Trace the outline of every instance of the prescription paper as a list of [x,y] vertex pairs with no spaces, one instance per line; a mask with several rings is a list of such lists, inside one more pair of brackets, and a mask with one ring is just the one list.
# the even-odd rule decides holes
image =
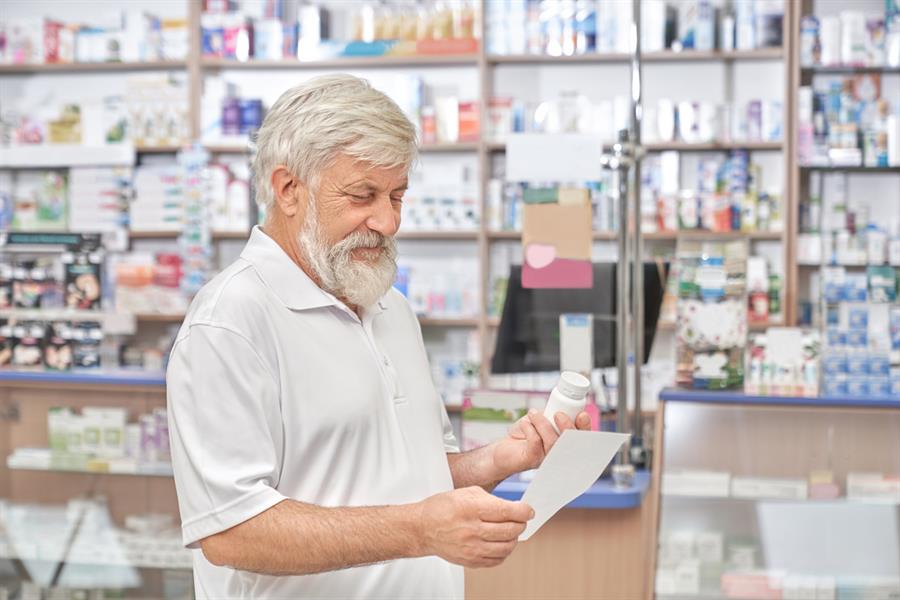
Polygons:
[[621,446],[629,438],[630,434],[574,430],[564,431],[542,463],[521,499],[534,509],[535,517],[529,521],[525,530],[519,537],[520,541],[527,540],[546,522],[567,504],[589,489],[614,457]]

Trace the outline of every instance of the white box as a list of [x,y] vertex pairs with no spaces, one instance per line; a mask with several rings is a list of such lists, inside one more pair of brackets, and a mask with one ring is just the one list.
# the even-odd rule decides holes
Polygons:
[[703,471],[683,471],[672,473],[663,473],[662,480],[662,491],[663,495],[682,496],[719,497],[728,497],[730,488],[731,476],[729,472]]
[[790,499],[806,499],[808,495],[808,482],[803,479],[772,478],[733,477],[731,483],[731,496],[739,498],[767,498]]
[[724,559],[724,537],[722,532],[714,531],[705,531],[697,533],[695,543],[697,557],[701,562],[721,563]]

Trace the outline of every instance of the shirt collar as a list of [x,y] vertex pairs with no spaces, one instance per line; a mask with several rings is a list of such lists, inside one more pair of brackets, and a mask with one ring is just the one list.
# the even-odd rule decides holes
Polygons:
[[[265,283],[288,308],[296,310],[305,310],[330,306],[335,306],[351,313],[342,302],[321,288],[286,254],[282,248],[257,225],[253,227],[248,241],[241,254],[241,258],[251,263]],[[363,311],[378,314],[387,309],[387,302],[383,298]]]

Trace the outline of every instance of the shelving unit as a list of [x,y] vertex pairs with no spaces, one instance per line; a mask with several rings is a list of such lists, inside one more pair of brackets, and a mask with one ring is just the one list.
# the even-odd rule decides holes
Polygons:
[[[800,204],[809,198],[810,173],[842,173],[858,175],[883,175],[900,176],[900,167],[883,167],[816,165],[802,165],[795,158],[795,141],[798,135],[797,120],[797,91],[799,87],[812,85],[815,76],[868,74],[900,75],[900,67],[878,66],[821,66],[805,67],[800,64],[800,43],[795,43],[790,50],[788,61],[790,73],[786,89],[791,91],[787,99],[786,109],[790,117],[786,122],[790,126],[785,128],[791,143],[791,150],[786,172],[789,194],[792,200],[789,205],[791,212],[786,223],[788,230],[788,271],[785,283],[785,297],[793,300],[785,304],[790,324],[798,322],[799,289],[802,278],[808,278],[813,267],[817,268],[821,265],[798,264],[797,250],[799,231],[799,216]],[[815,0],[798,0],[787,4],[790,15],[790,39],[799,40],[801,19],[803,15],[815,14]],[[865,268],[865,266],[843,265],[849,268]]]
[[[203,80],[206,75],[231,70],[269,72],[300,70],[384,69],[463,67],[474,69],[478,74],[481,130],[487,132],[486,106],[493,93],[496,71],[511,65],[532,65],[543,67],[559,65],[614,65],[629,69],[629,57],[623,54],[595,53],[576,56],[510,55],[488,55],[482,43],[476,53],[443,55],[345,56],[310,61],[292,60],[254,60],[242,61],[204,57],[200,50],[200,3],[188,2],[188,15],[190,42],[189,53],[185,61],[139,63],[110,63],[1,66],[0,74],[21,75],[166,69],[184,70],[187,77],[190,130],[195,139],[199,136]],[[794,148],[795,77],[798,73],[796,44],[800,13],[795,3],[785,1],[784,47],[727,52],[686,50],[645,53],[642,60],[651,65],[674,65],[698,63],[721,63],[728,67],[746,61],[783,61],[785,76],[785,123],[786,139],[780,142],[736,141],[703,143],[659,142],[646,144],[647,151],[716,152],[744,149],[755,152],[783,152],[786,174],[794,175],[797,170],[793,160]],[[785,216],[784,233],[764,232],[731,232],[723,237],[783,243],[785,281],[783,302],[786,312],[786,325],[795,323],[796,270],[790,267],[794,243],[797,192],[786,175],[783,198]],[[487,230],[483,218],[481,227],[476,231],[451,232],[402,231],[398,236],[400,240],[431,241],[454,241],[476,244],[480,268],[481,305],[488,305],[490,247],[494,243],[519,239],[519,232]],[[422,146],[421,153],[475,153],[478,162],[482,211],[484,216],[487,182],[490,177],[492,153],[505,152],[505,143],[484,138],[479,141]],[[428,327],[476,327],[481,335],[482,382],[486,384],[491,353],[493,318],[484,314],[472,319],[423,319],[422,324]],[[645,240],[659,244],[670,243],[686,237],[699,238],[724,236],[702,231],[644,233]],[[247,154],[250,148],[245,144],[206,145],[212,155]],[[177,238],[177,232],[134,232],[131,237],[136,240],[164,240]],[[180,148],[174,146],[135,148],[136,155],[174,153]],[[214,241],[238,241],[247,238],[245,233],[214,233]],[[595,232],[595,242],[611,242],[617,239],[615,232]],[[164,321],[166,317],[144,315],[140,322]],[[484,21],[481,17],[481,40],[485,39]],[[734,74],[728,71],[725,77],[732,78]]]

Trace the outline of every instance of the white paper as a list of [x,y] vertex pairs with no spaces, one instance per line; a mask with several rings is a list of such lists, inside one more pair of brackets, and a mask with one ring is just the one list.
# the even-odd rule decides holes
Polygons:
[[603,152],[602,140],[599,135],[587,134],[537,134],[528,133],[508,135],[506,153],[506,177],[507,181],[538,182],[544,181],[569,182],[598,181],[602,176],[603,170],[600,159]]
[[525,530],[519,537],[520,541],[527,540],[546,522],[566,505],[590,488],[614,457],[621,446],[630,436],[630,434],[573,430],[563,432],[535,474],[534,478],[521,499],[535,510],[535,517],[529,521]]

